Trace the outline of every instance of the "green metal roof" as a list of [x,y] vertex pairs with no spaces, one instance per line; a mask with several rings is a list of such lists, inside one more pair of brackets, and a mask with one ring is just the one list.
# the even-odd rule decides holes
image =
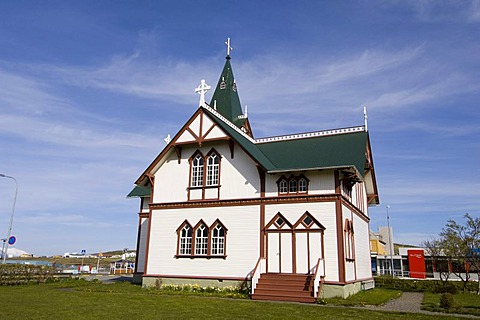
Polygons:
[[227,56],[225,64],[211,100],[210,105],[213,109],[215,107],[217,112],[218,112],[227,119],[238,127],[240,127],[244,124],[245,120],[238,117],[243,114],[237,89],[233,74],[229,56]]
[[272,171],[279,171],[309,169],[320,168],[347,167],[354,166],[360,174],[364,175],[364,170],[366,158],[365,154],[367,143],[367,132],[356,132],[354,133],[339,134],[301,139],[283,140],[273,142],[256,144],[257,146],[271,161],[275,167]]
[[132,190],[127,196],[127,198],[130,197],[147,197],[151,195],[151,189],[150,187],[140,186],[136,185]]
[[[302,170],[328,168],[351,167],[355,167],[359,173],[363,176],[366,159],[365,153],[367,144],[368,134],[363,131],[298,139],[280,140],[263,143],[254,143],[236,130],[212,114],[212,119],[250,155],[254,159],[268,172]],[[210,114],[208,109],[205,110]]]

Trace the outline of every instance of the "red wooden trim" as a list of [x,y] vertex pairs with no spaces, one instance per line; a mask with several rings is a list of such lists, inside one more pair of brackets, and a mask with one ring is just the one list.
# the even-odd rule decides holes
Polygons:
[[[345,254],[344,250],[343,229],[342,204],[341,199],[336,199],[336,209],[335,207],[336,214],[336,227],[337,241],[338,263],[339,281],[344,283],[346,279],[345,264]],[[338,176],[338,172],[336,175]]]
[[220,280],[225,280],[242,281],[246,281],[249,279],[246,277],[238,277],[210,276],[206,276],[186,275],[176,275],[156,274],[144,274],[144,277],[148,277],[167,278],[190,279],[199,279]]
[[209,129],[205,132],[206,133],[202,135],[203,140],[205,140],[205,139],[212,130],[216,127],[217,127],[217,124],[214,122],[212,122],[212,124]]
[[150,242],[151,228],[153,216],[153,213],[151,209],[150,210],[150,214],[148,220],[148,226],[146,243],[145,248],[146,252],[145,250],[144,270],[144,273],[148,272],[147,271],[148,262],[149,252]]
[[204,200],[195,200],[179,202],[151,203],[150,206],[151,209],[160,210],[164,209],[187,208],[214,207],[239,206],[248,206],[264,204],[266,205],[275,204],[295,203],[316,202],[335,202],[339,197],[333,193],[328,195],[303,195],[288,197],[276,197],[254,198],[233,199],[217,200],[208,199]]
[[[266,238],[265,229],[265,204],[262,202],[260,205],[260,253],[259,251],[260,257],[266,257],[265,252],[265,236]],[[265,198],[266,182],[266,175],[265,170],[263,170],[258,164],[256,167],[259,174],[260,182],[260,197],[261,199]]]
[[139,214],[139,222],[137,234],[137,241],[136,250],[137,254],[135,258],[135,268],[134,272],[135,274],[138,270],[137,271],[139,255],[140,251],[140,239],[142,223],[142,218]]

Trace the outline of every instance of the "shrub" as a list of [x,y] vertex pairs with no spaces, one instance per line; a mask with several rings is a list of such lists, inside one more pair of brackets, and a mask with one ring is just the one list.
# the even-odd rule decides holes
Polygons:
[[449,310],[455,307],[455,301],[453,295],[450,293],[442,293],[440,297],[440,307],[445,308],[443,309]]
[[448,284],[444,286],[439,286],[435,288],[434,293],[443,293],[456,294],[459,292],[459,288],[457,286],[450,284]]
[[[375,278],[375,287],[381,288],[392,289],[396,289],[404,291],[416,291],[437,293],[446,293],[444,292],[453,293],[458,292],[463,289],[463,284],[459,281],[449,281],[446,286],[439,280],[427,279],[423,280],[411,279],[406,279],[394,278],[391,276],[379,276]],[[467,282],[467,291],[476,291],[477,289],[478,283],[474,281]],[[443,289],[443,287],[450,287],[447,289]]]

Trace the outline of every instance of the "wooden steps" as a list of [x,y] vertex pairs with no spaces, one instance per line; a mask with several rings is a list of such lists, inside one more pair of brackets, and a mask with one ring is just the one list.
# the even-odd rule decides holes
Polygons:
[[254,300],[286,301],[308,303],[315,303],[316,301],[313,295],[313,281],[314,283],[313,275],[276,273],[266,273],[261,275],[252,298]]

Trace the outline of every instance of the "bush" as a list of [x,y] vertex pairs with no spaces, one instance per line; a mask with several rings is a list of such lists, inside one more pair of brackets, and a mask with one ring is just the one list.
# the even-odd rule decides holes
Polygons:
[[450,284],[448,284],[444,286],[439,286],[435,288],[434,293],[443,293],[456,294],[459,292],[459,288],[457,286]]
[[[427,279],[423,280],[413,279],[405,279],[395,278],[391,276],[379,276],[375,278],[375,287],[390,289],[396,289],[404,291],[410,291],[440,293],[453,293],[460,292],[460,290],[463,290],[463,283],[460,281],[449,281],[447,285],[445,286],[442,281],[438,280]],[[467,291],[476,291],[477,289],[478,283],[474,281],[469,281],[467,284]],[[446,289],[443,287],[450,287]]]
[[455,301],[453,295],[449,293],[443,293],[440,297],[440,307],[445,308],[443,309],[449,310],[455,307]]

